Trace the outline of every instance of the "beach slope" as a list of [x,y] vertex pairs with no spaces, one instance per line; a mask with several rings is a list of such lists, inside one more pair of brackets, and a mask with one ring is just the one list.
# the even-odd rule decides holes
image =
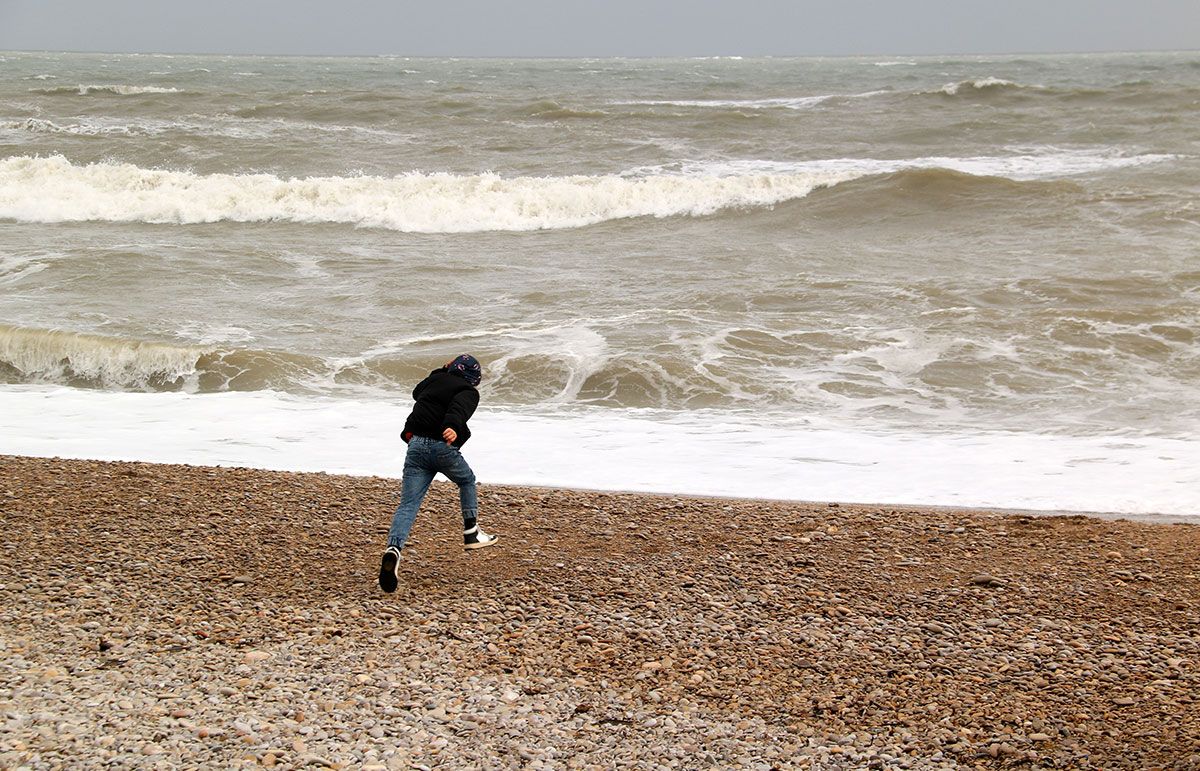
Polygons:
[[0,457],[0,766],[231,767],[612,767],[889,768],[893,767],[1200,768],[1200,526],[966,511],[728,500],[481,486],[482,524],[503,536],[499,548],[462,552],[455,489],[436,483],[417,521],[396,594],[384,596],[375,585],[379,554],[398,493],[398,480],[236,469]]

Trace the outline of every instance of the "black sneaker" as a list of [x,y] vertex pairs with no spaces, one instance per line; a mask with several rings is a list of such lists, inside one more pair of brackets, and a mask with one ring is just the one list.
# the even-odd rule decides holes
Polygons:
[[477,525],[464,530],[464,550],[471,550],[484,548],[495,544],[499,537],[485,532]]
[[398,567],[401,557],[400,549],[390,545],[383,554],[379,574],[379,586],[385,592],[390,593],[396,590],[398,583]]

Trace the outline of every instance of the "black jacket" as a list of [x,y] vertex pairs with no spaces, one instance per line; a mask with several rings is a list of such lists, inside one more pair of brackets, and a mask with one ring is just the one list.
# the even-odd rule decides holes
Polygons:
[[458,434],[453,446],[461,448],[472,435],[466,423],[477,408],[480,396],[478,391],[463,378],[442,368],[435,370],[414,388],[413,395],[416,403],[404,426],[404,437],[406,442],[411,434],[441,440],[444,428],[452,428]]

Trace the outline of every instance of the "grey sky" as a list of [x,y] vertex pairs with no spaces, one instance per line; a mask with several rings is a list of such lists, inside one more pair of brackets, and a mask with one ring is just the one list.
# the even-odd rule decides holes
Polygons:
[[721,0],[467,0],[417,3],[391,0],[0,0],[0,50],[62,50],[131,52],[453,56],[648,56],[981,53],[1192,49],[1200,47],[1200,0]]

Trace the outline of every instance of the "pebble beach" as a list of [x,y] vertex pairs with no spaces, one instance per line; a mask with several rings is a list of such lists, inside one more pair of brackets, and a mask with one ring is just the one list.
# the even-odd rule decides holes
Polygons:
[[418,518],[395,595],[377,589],[378,558],[399,492],[398,479],[0,456],[0,768],[711,768],[1200,768],[1200,526],[1184,523],[962,510],[694,498],[481,485],[481,524],[503,538],[497,548],[462,551],[455,488],[436,482]]

